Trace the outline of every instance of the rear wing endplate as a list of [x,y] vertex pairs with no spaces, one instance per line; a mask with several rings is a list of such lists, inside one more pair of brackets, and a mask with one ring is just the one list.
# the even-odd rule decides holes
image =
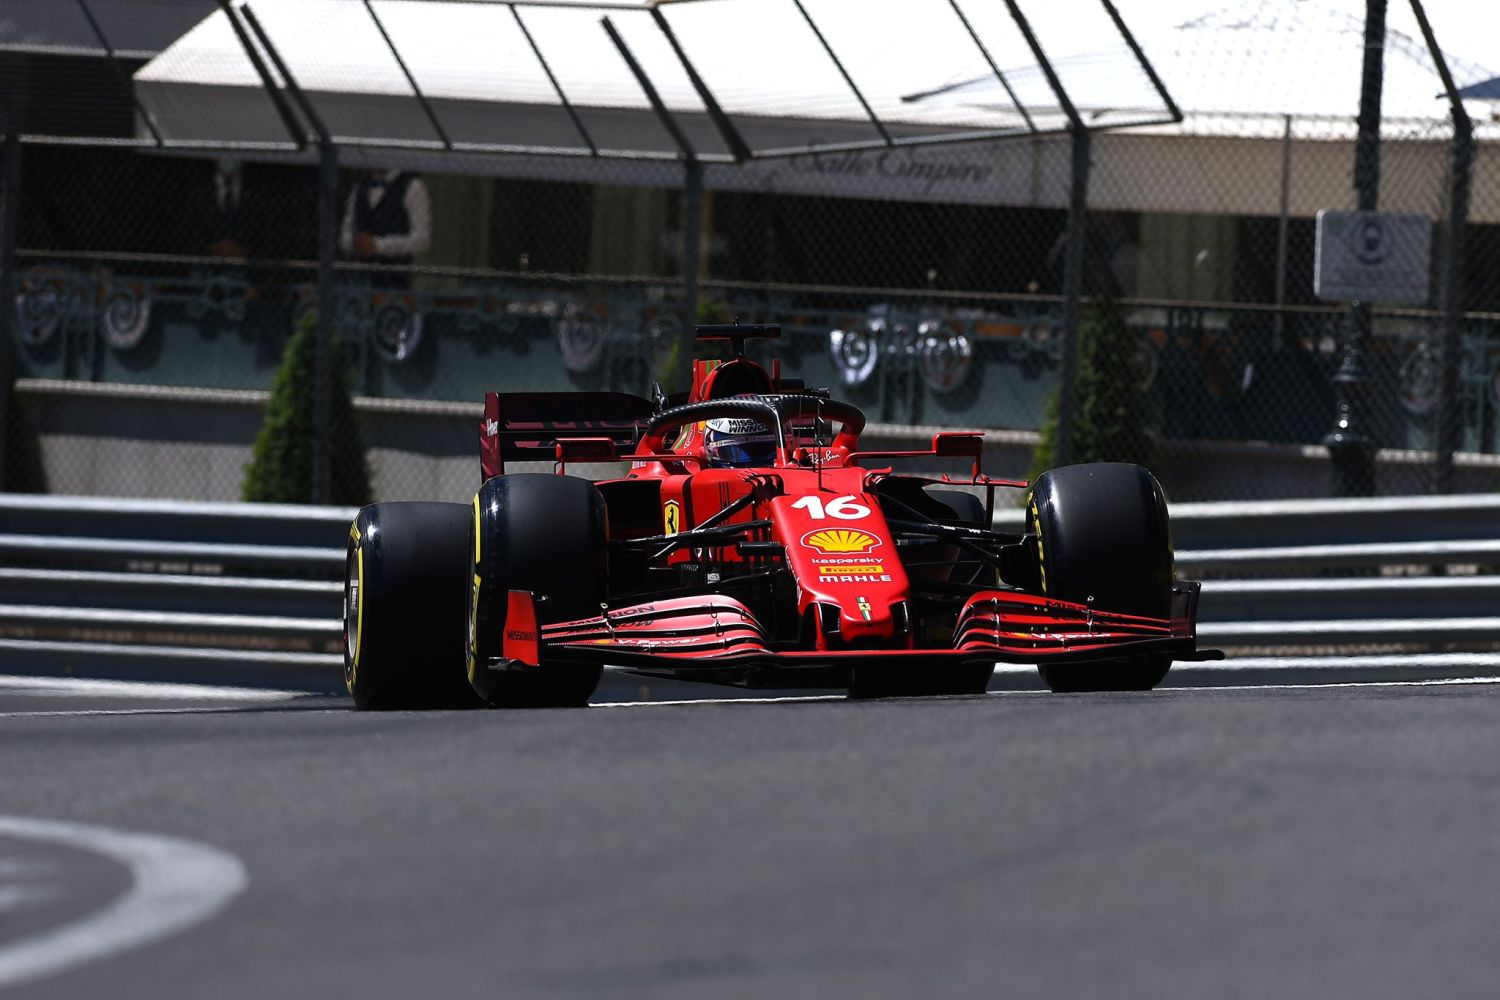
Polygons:
[[485,396],[484,416],[479,427],[482,473],[485,480],[505,472],[505,461],[528,460],[544,461],[556,459],[558,439],[578,437],[609,438],[621,455],[633,451],[656,408],[649,400],[626,393],[602,392],[544,393],[490,393]]

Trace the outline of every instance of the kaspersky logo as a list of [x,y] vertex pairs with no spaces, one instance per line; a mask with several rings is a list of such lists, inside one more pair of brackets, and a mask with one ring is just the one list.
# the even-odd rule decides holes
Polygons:
[[807,533],[801,540],[803,545],[826,554],[866,553],[881,545],[881,541],[870,533],[856,529],[840,529],[826,528]]

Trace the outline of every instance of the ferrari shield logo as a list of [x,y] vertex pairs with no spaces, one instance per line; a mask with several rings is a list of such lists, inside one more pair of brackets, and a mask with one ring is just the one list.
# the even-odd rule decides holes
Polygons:
[[861,596],[857,598],[857,608],[865,621],[869,623],[872,619],[872,607],[865,596]]
[[675,500],[668,500],[664,505],[664,535],[677,535],[681,529],[681,503]]

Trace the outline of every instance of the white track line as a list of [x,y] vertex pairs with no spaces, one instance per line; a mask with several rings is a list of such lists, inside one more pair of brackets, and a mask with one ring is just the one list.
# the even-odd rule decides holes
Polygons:
[[1320,690],[1340,688],[1387,688],[1492,685],[1500,684],[1500,676],[1482,677],[1441,678],[1395,681],[1350,681],[1290,684],[1230,685],[1193,685],[1163,688],[1163,692],[1227,691],[1244,692],[1285,690]]
[[[1428,687],[1500,684],[1500,676],[1445,678],[1394,681],[1355,681],[1246,685],[1201,685],[1165,686],[1150,694],[1157,696],[1206,693],[1225,691],[1244,692],[1287,690],[1319,690],[1335,688],[1385,688]],[[839,702],[849,700],[842,695],[800,697],[754,698],[676,700],[594,703],[589,708],[632,709],[696,705],[746,705],[797,702]],[[1073,697],[1069,695],[1055,695],[1045,690],[1001,690],[986,692],[987,697],[1011,698],[1026,697]]]
[[99,911],[62,927],[0,945],[0,989],[62,972],[83,964],[160,940],[215,915],[248,885],[248,876],[240,859],[216,848],[183,839],[117,830],[106,827],[0,815],[0,835],[54,844],[102,855],[129,868],[133,882],[125,894]]
[[116,680],[0,675],[0,692],[10,691],[28,695],[64,697],[93,696],[115,698],[186,700],[280,701],[302,696],[303,692],[179,683],[157,683]]
[[1241,670],[1275,670],[1313,672],[1355,669],[1398,670],[1424,669],[1431,670],[1473,669],[1500,670],[1500,652],[1446,652],[1442,653],[1367,654],[1341,656],[1241,656],[1200,663],[1180,663],[1173,666],[1174,671],[1192,670],[1202,672],[1231,674]]
[[763,704],[801,702],[840,701],[848,700],[843,694],[836,695],[790,696],[759,698],[711,698],[644,701],[590,703],[589,708],[634,708],[679,706],[686,705]]
[[[242,710],[232,706],[213,705],[197,707],[149,708],[119,709],[40,710],[0,712],[1,719],[132,716],[156,716],[198,714],[223,714]],[[327,712],[346,711],[345,709],[328,709]]]

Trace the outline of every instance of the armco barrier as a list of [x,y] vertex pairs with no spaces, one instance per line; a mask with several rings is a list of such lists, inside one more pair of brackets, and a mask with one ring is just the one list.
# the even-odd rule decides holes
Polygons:
[[282,684],[331,689],[341,684],[340,626],[344,547],[354,508],[0,494],[0,670]]
[[[139,672],[144,669],[179,677],[302,680],[333,688],[339,682],[343,551],[352,508],[12,495],[0,495],[0,671]],[[1171,510],[1180,577],[1206,577],[1200,611],[1200,641],[1230,649],[1381,649],[1405,652],[1484,653],[1500,649],[1500,566],[1500,496],[1454,496],[1178,505]],[[1001,529],[1020,529],[1020,511],[1006,509],[995,518]]]

